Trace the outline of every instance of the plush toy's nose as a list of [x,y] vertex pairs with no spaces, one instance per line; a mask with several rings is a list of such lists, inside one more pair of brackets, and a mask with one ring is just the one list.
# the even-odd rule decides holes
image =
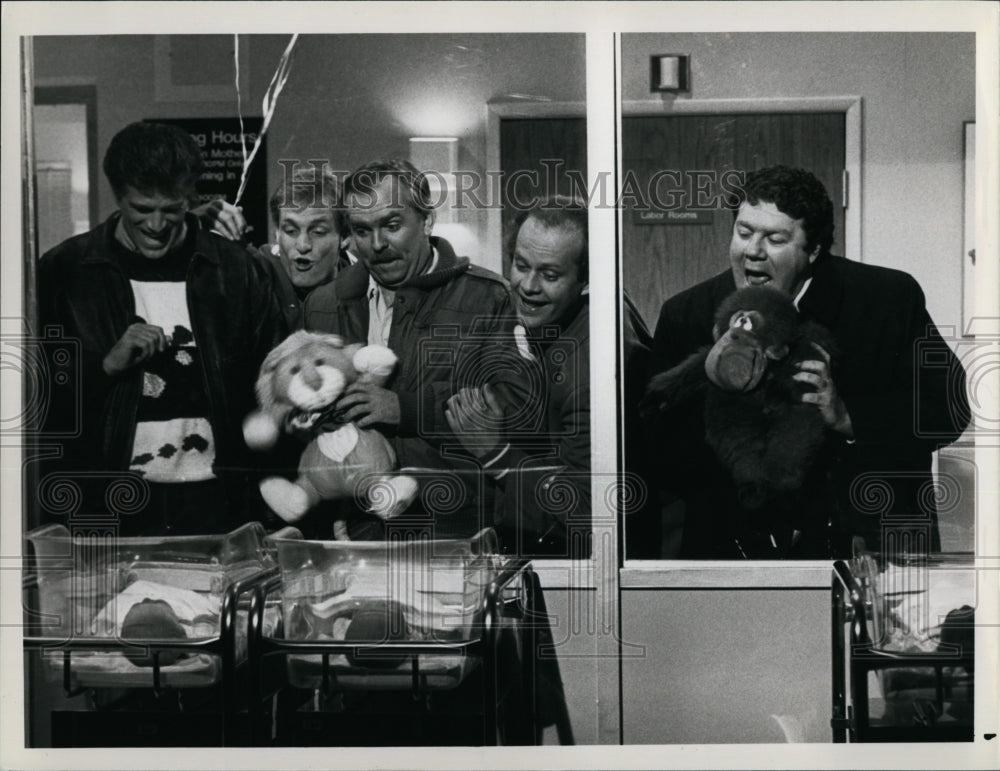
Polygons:
[[319,365],[302,363],[300,370],[291,380],[287,389],[287,396],[292,405],[304,411],[311,411],[323,408],[333,403],[343,391],[346,384],[345,376],[339,369],[330,365]]
[[[743,392],[756,388],[764,374],[766,360],[756,348],[736,345],[724,345],[718,344],[711,349],[705,363],[706,374],[711,382],[723,390]],[[720,338],[720,343],[727,341]]]
[[730,355],[719,361],[716,371],[716,376],[719,382],[728,390],[735,390],[742,391],[753,387],[755,380],[755,362],[752,355],[744,354]]
[[323,383],[323,378],[319,371],[311,363],[304,363],[299,374],[303,383],[315,391],[319,389]]

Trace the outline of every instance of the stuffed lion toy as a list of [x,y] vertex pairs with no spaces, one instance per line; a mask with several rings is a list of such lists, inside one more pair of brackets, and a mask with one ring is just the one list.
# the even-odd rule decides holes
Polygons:
[[[353,381],[383,386],[396,365],[397,357],[387,346],[347,344],[338,335],[296,331],[272,350],[262,363],[255,389],[259,409],[246,418],[243,429],[248,447],[262,451],[273,447],[282,431],[311,437],[301,456],[295,481],[272,475],[259,482],[263,501],[283,520],[294,523],[321,501],[353,498],[365,505],[368,511],[386,520],[404,511],[417,494],[415,479],[394,473],[397,461],[393,447],[379,431],[361,428],[339,417],[335,402]],[[348,540],[346,523],[339,520],[333,526],[338,540]]]

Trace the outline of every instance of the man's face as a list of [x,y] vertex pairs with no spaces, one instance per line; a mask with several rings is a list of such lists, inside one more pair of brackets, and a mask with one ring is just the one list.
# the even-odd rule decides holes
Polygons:
[[781,289],[793,297],[797,295],[808,275],[809,267],[819,254],[818,245],[810,252],[806,251],[807,236],[801,219],[794,219],[783,213],[772,203],[762,201],[755,204],[744,202],[740,208],[734,223],[729,253],[736,287],[764,285]]
[[522,225],[517,235],[511,268],[510,283],[516,312],[526,327],[535,328],[561,322],[587,285],[579,279],[578,258],[584,246],[583,235],[575,228],[562,226],[548,227],[530,216]]
[[341,239],[336,227],[335,212],[329,208],[307,208],[296,210],[282,208],[280,212],[276,238],[284,266],[293,285],[299,288],[309,289],[328,282],[333,278],[338,259]]
[[118,200],[124,232],[134,249],[148,259],[159,259],[181,244],[185,236],[184,217],[188,206],[186,198],[169,196],[156,192],[146,194],[127,185],[124,193]]
[[434,222],[433,213],[425,216],[411,205],[408,190],[398,189],[399,179],[386,176],[373,190],[372,195],[354,193],[347,197],[348,218],[355,250],[375,281],[382,286],[393,289],[425,270],[429,264],[431,249],[429,238]]

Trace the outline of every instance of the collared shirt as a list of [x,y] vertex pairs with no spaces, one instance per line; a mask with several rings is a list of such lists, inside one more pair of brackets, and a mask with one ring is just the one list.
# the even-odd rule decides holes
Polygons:
[[812,277],[807,278],[802,287],[795,297],[793,301],[794,306],[798,311],[800,302],[806,293],[812,282]]
[[393,306],[395,291],[382,287],[370,275],[368,291],[369,307],[368,345],[387,345],[393,316]]
[[[369,306],[368,344],[387,346],[393,317],[393,306],[396,290],[381,287],[370,274],[367,294]],[[438,251],[432,248],[432,261],[425,274],[433,273],[438,261]]]

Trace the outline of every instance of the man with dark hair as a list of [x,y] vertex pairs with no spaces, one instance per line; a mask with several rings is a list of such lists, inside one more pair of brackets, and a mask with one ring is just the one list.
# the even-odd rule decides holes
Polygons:
[[[119,522],[121,535],[188,534],[224,531],[249,518],[245,494],[255,487],[246,481],[251,459],[242,438],[242,419],[254,407],[253,384],[258,366],[272,346],[287,332],[270,284],[260,266],[241,247],[201,230],[188,209],[202,165],[199,149],[188,133],[174,126],[134,122],[112,138],[103,165],[120,209],[93,231],[67,240],[43,256],[39,265],[39,315],[42,326],[59,325],[67,338],[78,340],[81,354],[82,433],[64,444],[61,467],[66,473],[95,476],[92,472],[133,472],[148,481],[149,505]],[[91,511],[101,511],[103,496],[97,491],[84,502]],[[70,406],[54,404],[53,415]]]
[[[713,313],[725,297],[743,286],[767,286],[789,294],[803,317],[830,329],[839,347],[835,357],[817,346],[815,359],[802,362],[795,379],[814,389],[802,395],[802,402],[816,404],[829,430],[816,486],[806,493],[805,531],[779,532],[780,525],[768,521],[767,512],[749,512],[738,503],[734,486],[706,445],[700,404],[688,405],[649,426],[666,487],[684,499],[686,510],[680,557],[816,557],[849,555],[853,537],[864,536],[869,548],[878,549],[893,523],[916,528],[932,551],[940,548],[931,484],[931,452],[960,436],[969,420],[962,368],[926,312],[922,290],[906,272],[853,262],[829,253],[833,239],[833,205],[823,185],[808,171],[777,165],[748,174],[734,218],[729,254],[730,269],[669,299],[662,307],[655,331],[650,374],[671,369],[700,347],[712,344]],[[872,511],[864,499],[876,485],[890,491],[883,510]]]
[[[435,218],[426,177],[406,161],[394,159],[367,164],[349,175],[344,184],[344,211],[359,262],[341,271],[333,282],[314,289],[306,303],[306,329],[339,334],[349,343],[386,344],[400,358],[394,375],[386,387],[353,383],[337,403],[345,419],[363,427],[376,426],[392,438],[400,467],[459,470],[462,490],[449,489],[448,516],[414,506],[400,522],[430,521],[436,536],[470,536],[480,529],[493,508],[475,487],[476,466],[472,458],[454,456],[456,444],[444,416],[444,403],[464,382],[486,376],[483,342],[495,337],[511,314],[506,285],[502,277],[459,258],[446,240],[431,236]],[[367,522],[363,531],[352,531],[352,537],[379,535],[379,523]]]

